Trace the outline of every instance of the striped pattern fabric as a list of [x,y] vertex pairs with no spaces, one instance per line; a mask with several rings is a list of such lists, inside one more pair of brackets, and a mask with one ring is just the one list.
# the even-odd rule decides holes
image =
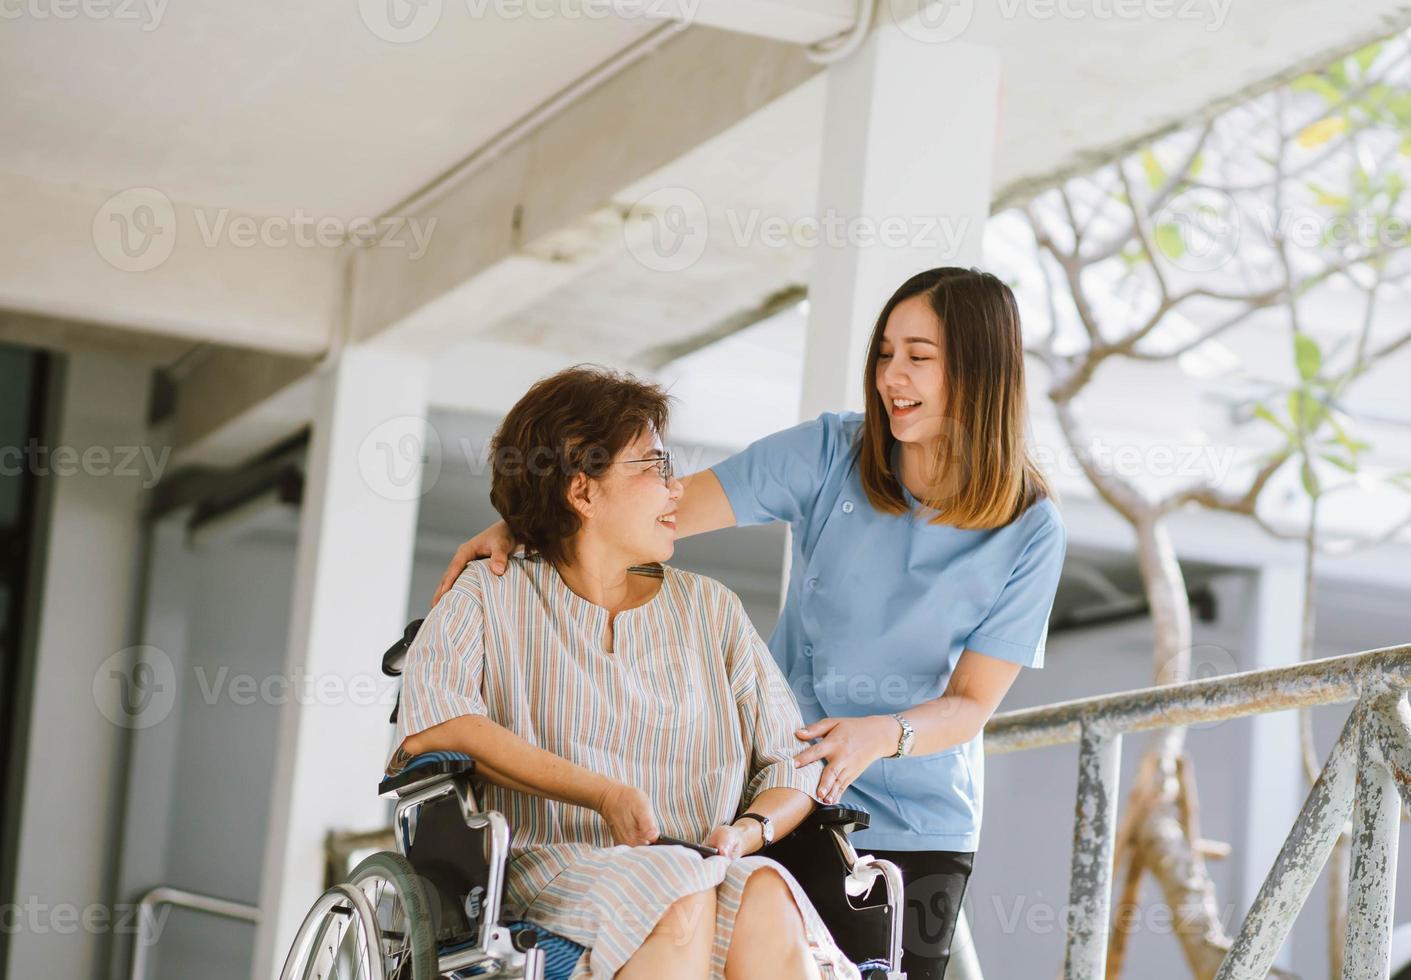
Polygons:
[[[701,841],[718,825],[730,823],[759,792],[785,786],[815,797],[821,762],[795,769],[791,757],[801,746],[792,733],[802,723],[797,703],[737,596],[714,580],[664,566],[661,588],[651,600],[612,619],[613,652],[604,649],[609,613],[575,594],[548,561],[513,557],[504,576],[496,577],[485,562],[472,562],[428,615],[407,654],[397,741],[467,713],[487,716],[536,746],[643,790],[652,802],[663,835]],[[506,887],[506,915],[541,926],[590,949],[575,966],[573,978],[610,977],[630,958],[673,902],[708,887],[718,890],[713,976],[721,977],[736,913],[747,876],[765,866],[775,869],[793,889],[813,946],[828,975],[857,977],[856,970],[839,954],[806,897],[785,870],[766,858],[704,858],[681,846],[616,846],[605,822],[595,811],[487,784],[483,803],[505,815],[513,831]]]

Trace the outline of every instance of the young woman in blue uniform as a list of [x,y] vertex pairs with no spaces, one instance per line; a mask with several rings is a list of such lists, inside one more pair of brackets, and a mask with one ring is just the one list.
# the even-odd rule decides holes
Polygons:
[[[852,836],[858,848],[898,863],[908,884],[903,966],[910,980],[938,980],[944,975],[956,920],[980,838],[983,790],[983,729],[1022,667],[1042,667],[1050,611],[1066,550],[1065,526],[1027,446],[1022,334],[1014,295],[998,278],[977,270],[948,267],[923,272],[903,283],[882,309],[868,345],[864,413],[832,413],[764,438],[712,468],[687,477],[675,520],[679,537],[731,526],[787,521],[792,527],[792,563],[785,604],[769,646],[797,696],[804,719],[797,764],[828,760],[819,785],[822,798],[862,805],[871,812],[871,827]],[[497,572],[516,545],[501,522],[460,546],[437,593],[437,599],[471,559],[490,557]]]

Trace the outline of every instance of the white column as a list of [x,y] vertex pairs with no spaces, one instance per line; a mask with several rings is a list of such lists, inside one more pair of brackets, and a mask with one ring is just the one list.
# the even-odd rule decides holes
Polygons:
[[870,331],[885,300],[910,275],[939,265],[979,265],[984,227],[989,212],[994,148],[999,117],[1000,62],[997,50],[955,41],[932,42],[925,31],[884,17],[855,55],[828,69],[818,213],[823,229],[809,280],[810,311],[801,414],[807,420],[826,410],[862,409],[862,370]]
[[33,664],[20,679],[25,755],[13,901],[16,905],[7,964],[0,964],[0,973],[15,977],[91,977],[105,975],[110,932],[81,925],[108,911],[123,794],[123,761],[129,730],[173,698],[169,681],[125,687],[132,650],[141,504],[144,492],[154,484],[167,460],[161,448],[146,443],[145,415],[150,367],[124,358],[85,353],[68,356],[55,394],[59,407],[57,432],[25,464],[34,467],[45,488],[36,545],[42,555]]
[[374,792],[391,748],[389,685],[380,676],[380,653],[402,633],[408,604],[418,500],[423,490],[422,454],[428,444],[425,424],[429,371],[423,358],[379,350],[351,347],[322,368],[302,510],[287,663],[294,695],[284,707],[259,905],[265,918],[258,931],[254,963],[255,980],[277,975],[301,917],[322,889],[325,835],[331,830],[373,830],[388,823],[389,807]]
[[[877,26],[855,54],[828,69],[817,217],[823,230],[810,273],[808,334],[806,339],[800,418],[807,421],[824,411],[859,410],[863,407],[863,371],[870,332],[885,301],[912,274],[942,265],[980,265],[984,228],[990,209],[994,150],[999,124],[1001,72],[996,49],[948,40],[912,20],[898,24],[887,15],[894,5],[885,3]],[[783,577],[786,591],[792,556],[792,540],[786,545]],[[957,965],[964,973],[974,958],[960,957]],[[843,227],[841,241],[826,229]],[[958,933],[968,936],[968,926],[962,919]]]
[[[1308,792],[1301,774],[1298,711],[1289,710],[1250,717],[1246,777],[1243,787],[1243,841],[1234,843],[1239,862],[1239,916],[1250,908]],[[1299,662],[1304,591],[1302,569],[1297,560],[1260,566],[1249,576],[1244,607],[1248,610],[1238,670],[1259,670],[1291,665]],[[1292,943],[1286,943],[1274,962],[1285,967],[1291,966]],[[1317,759],[1321,766],[1331,746],[1324,746]]]

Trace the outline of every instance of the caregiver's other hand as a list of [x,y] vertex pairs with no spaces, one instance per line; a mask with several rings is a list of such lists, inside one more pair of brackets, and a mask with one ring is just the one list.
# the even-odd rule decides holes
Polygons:
[[716,848],[720,854],[732,859],[741,857],[753,850],[753,840],[748,832],[742,828],[731,825],[722,825],[716,827],[704,841],[706,845]]
[[829,717],[797,730],[796,737],[802,741],[822,739],[794,756],[796,768],[824,758],[828,761],[818,783],[818,797],[826,803],[837,803],[847,787],[875,761],[895,754],[901,735],[901,724],[889,715],[837,718]]
[[615,843],[633,846],[652,844],[661,834],[647,795],[638,788],[622,782],[612,782],[605,789],[594,808],[607,822]]
[[506,571],[508,557],[518,545],[505,522],[501,520],[459,546],[439,582],[432,600],[432,607],[450,589],[469,562],[487,557],[491,559],[490,566],[493,574],[502,575]]

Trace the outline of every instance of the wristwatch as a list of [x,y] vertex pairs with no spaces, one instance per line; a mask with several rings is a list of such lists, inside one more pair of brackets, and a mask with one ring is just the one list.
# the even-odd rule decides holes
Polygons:
[[751,819],[756,820],[761,824],[763,845],[768,846],[774,841],[774,831],[773,824],[769,817],[753,812],[747,812],[740,815],[736,820]]
[[902,731],[898,741],[897,752],[889,758],[900,758],[908,756],[911,752],[915,738],[915,730],[908,720],[899,713],[894,713],[890,716],[898,721]]

